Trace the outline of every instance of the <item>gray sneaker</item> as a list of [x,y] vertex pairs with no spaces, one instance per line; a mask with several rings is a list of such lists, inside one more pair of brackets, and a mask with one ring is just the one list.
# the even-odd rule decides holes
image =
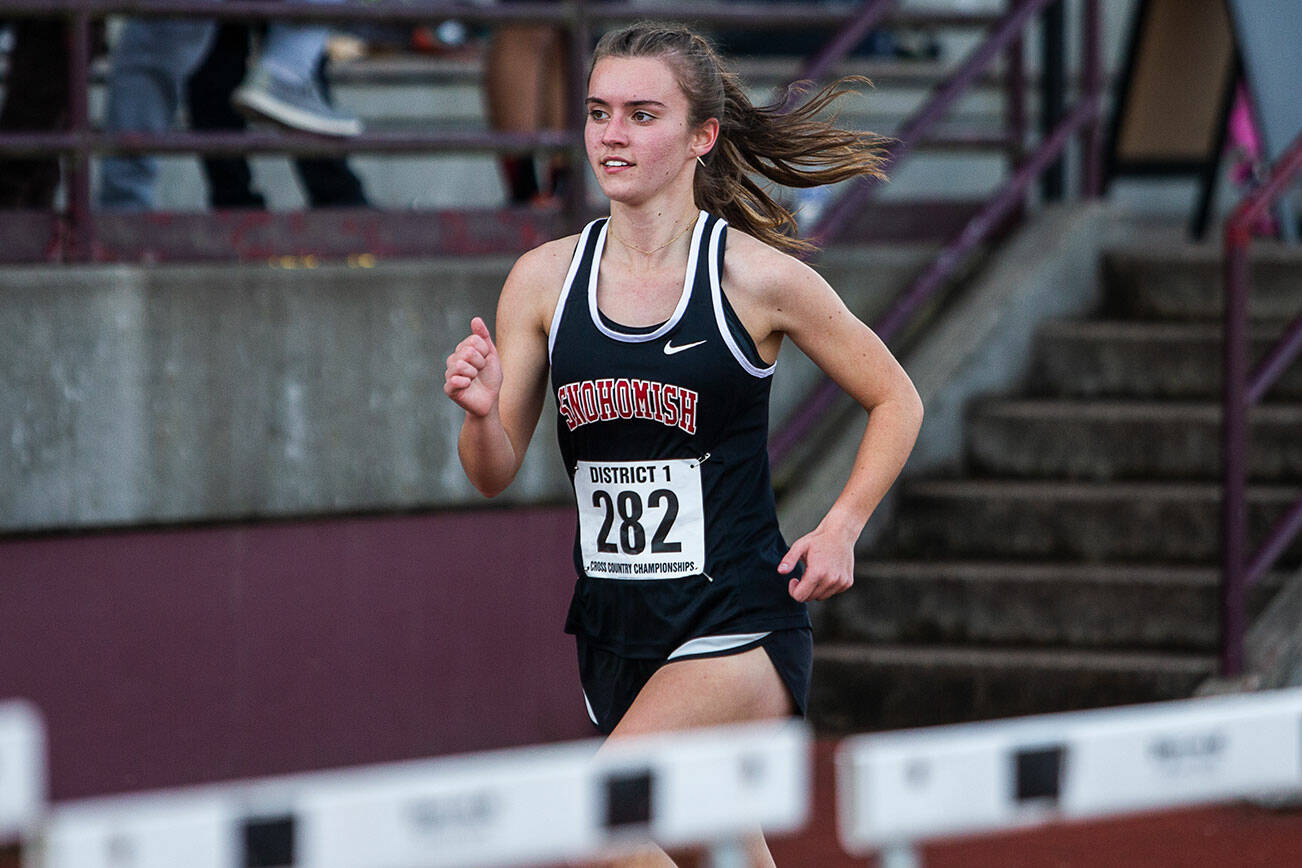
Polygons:
[[293,129],[331,136],[356,136],[362,132],[362,124],[358,119],[337,111],[323,100],[315,85],[310,81],[295,83],[279,78],[260,68],[255,68],[231,97],[233,106],[253,119],[268,120]]

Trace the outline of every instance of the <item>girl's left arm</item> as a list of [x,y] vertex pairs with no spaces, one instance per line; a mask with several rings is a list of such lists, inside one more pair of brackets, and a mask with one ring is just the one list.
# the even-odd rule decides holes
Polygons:
[[789,574],[801,559],[805,564],[804,576],[790,581],[789,592],[795,600],[824,600],[849,588],[853,582],[855,544],[868,519],[902,469],[916,439],[923,416],[922,402],[908,375],[882,341],[850,311],[823,278],[806,265],[779,253],[781,260],[768,260],[760,290],[772,333],[787,336],[833,380],[868,412],[868,420],[848,481],[818,526],[793,543],[779,565],[779,573]]

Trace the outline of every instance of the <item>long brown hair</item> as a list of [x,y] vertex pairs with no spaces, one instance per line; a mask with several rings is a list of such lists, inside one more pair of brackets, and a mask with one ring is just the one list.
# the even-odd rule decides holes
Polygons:
[[744,93],[739,79],[707,40],[681,24],[643,21],[604,34],[594,50],[593,65],[605,57],[656,57],[668,61],[690,105],[689,122],[694,126],[716,117],[721,125],[718,140],[695,173],[694,194],[697,207],[724,217],[729,223],[771,245],[787,252],[809,252],[814,245],[797,237],[794,216],[755,181],[754,173],[787,187],[814,187],[863,175],[882,177],[885,139],[874,134],[841,129],[818,117],[840,98],[855,91],[850,85],[867,81],[858,77],[844,78],[821,88],[799,107],[783,112],[789,91],[772,104],[756,107]]

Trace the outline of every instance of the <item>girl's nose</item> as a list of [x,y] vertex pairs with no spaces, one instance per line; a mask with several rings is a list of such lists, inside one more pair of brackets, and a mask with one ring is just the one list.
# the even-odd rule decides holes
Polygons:
[[616,117],[612,117],[604,126],[602,132],[602,143],[619,144],[626,142],[626,129],[623,121]]

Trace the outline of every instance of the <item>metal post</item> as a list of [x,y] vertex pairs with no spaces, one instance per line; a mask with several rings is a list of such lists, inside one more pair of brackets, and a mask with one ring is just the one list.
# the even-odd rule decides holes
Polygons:
[[1223,442],[1222,563],[1221,602],[1221,674],[1228,677],[1237,676],[1243,671],[1243,639],[1245,630],[1246,490],[1246,459],[1248,432],[1247,380],[1248,368],[1247,328],[1248,232],[1232,220],[1226,231],[1224,277],[1224,323]]
[[[1009,43],[1005,53],[1004,84],[1005,95],[1004,110],[1004,131],[1008,142],[1005,151],[1009,174],[1016,174],[1026,158],[1026,93],[1024,40],[1019,36]],[[1012,216],[1013,221],[1020,222],[1023,218],[1026,206],[1024,195]],[[1007,12],[1011,12],[1013,6],[1020,0],[1006,0]]]
[[583,136],[585,124],[585,103],[587,92],[587,77],[591,54],[592,35],[586,0],[576,0],[574,15],[569,21],[567,31],[569,43],[567,55],[569,66],[566,114],[568,129],[575,134],[577,143],[568,149],[571,164],[568,190],[563,204],[570,229],[577,230],[582,225],[587,205],[588,168]]
[[[1014,172],[1021,164],[1025,155],[1026,129],[1026,104],[1024,40],[1019,36],[1010,43],[1005,53],[1004,87],[1005,91],[1005,128],[1011,142],[1007,151],[1010,167]],[[1018,0],[1009,0],[1009,5],[1015,4]]]
[[67,30],[68,46],[68,64],[69,126],[71,131],[79,140],[76,148],[68,157],[67,209],[68,235],[65,254],[72,261],[84,262],[92,260],[95,242],[93,216],[91,209],[91,147],[89,143],[90,126],[88,102],[91,31],[91,22],[89,10],[82,8],[71,14]]
[[[1060,0],[1046,8],[1042,14],[1041,97],[1041,112],[1040,125],[1042,137],[1048,138],[1058,125],[1064,113],[1065,101],[1065,0]],[[1046,171],[1041,186],[1043,199],[1048,202],[1059,201],[1063,198],[1065,190],[1064,161],[1060,160]]]
[[879,859],[878,868],[922,868],[922,860],[915,845],[910,842],[898,842],[882,848]]
[[729,839],[724,841],[716,842],[709,850],[709,868],[747,868],[749,863],[744,842],[739,839]]
[[[1098,0],[1082,0],[1082,68],[1081,99],[1097,106],[1101,98],[1102,85],[1100,47],[1101,11]],[[1098,198],[1101,194],[1102,160],[1102,134],[1100,115],[1096,114],[1086,125],[1081,135],[1081,197],[1089,199]]]

